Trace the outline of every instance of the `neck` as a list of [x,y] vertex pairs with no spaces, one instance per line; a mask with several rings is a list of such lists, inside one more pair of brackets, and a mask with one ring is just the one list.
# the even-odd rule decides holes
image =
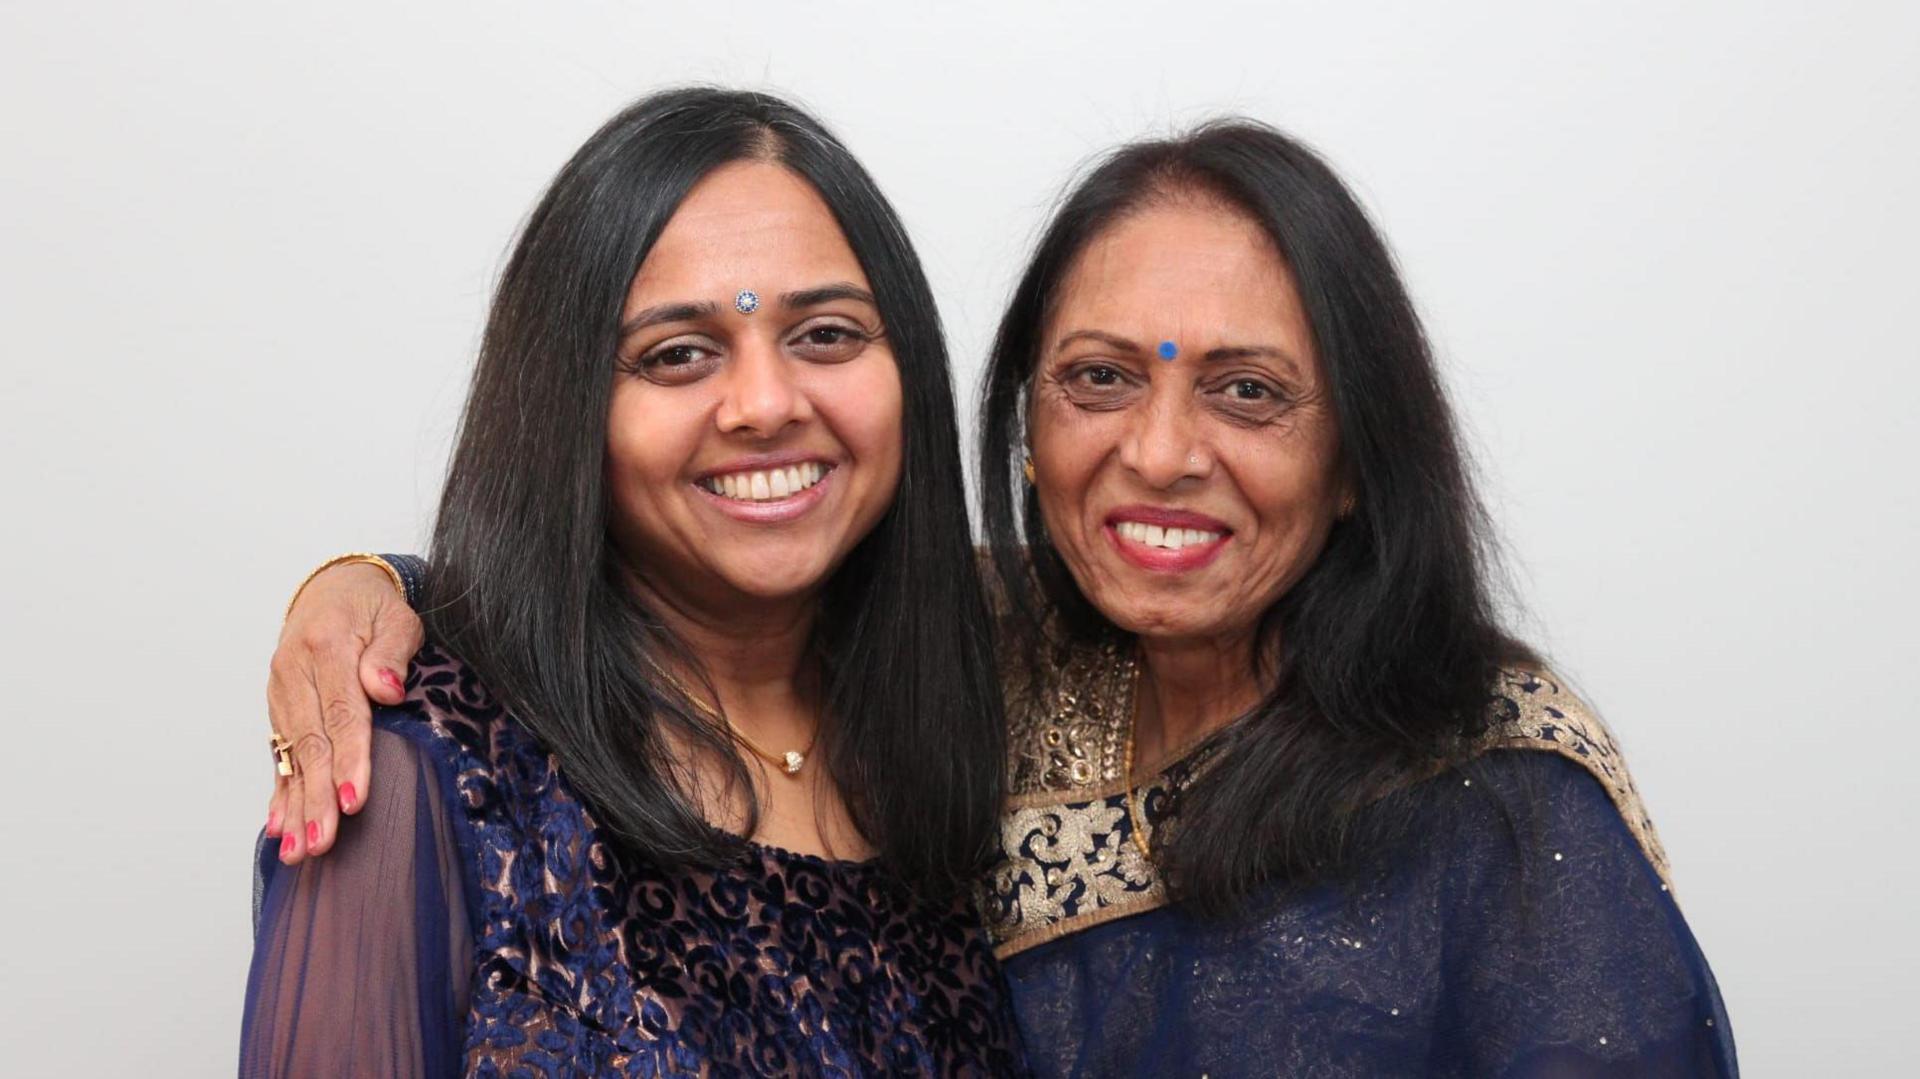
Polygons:
[[701,675],[720,700],[716,702],[735,726],[758,740],[763,734],[783,750],[789,743],[810,741],[813,725],[813,710],[803,689],[813,680],[808,651],[818,610],[817,596],[715,606],[689,602],[644,580],[640,586],[649,606],[699,663],[698,671],[676,669],[671,672],[692,692],[701,693]]
[[1138,691],[1135,739],[1136,768],[1149,773],[1253,708],[1263,695],[1256,677],[1254,633],[1250,632],[1214,638],[1196,639],[1139,638],[1142,667]]

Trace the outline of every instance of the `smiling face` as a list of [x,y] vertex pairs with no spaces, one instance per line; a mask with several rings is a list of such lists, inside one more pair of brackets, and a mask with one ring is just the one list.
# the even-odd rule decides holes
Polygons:
[[1251,217],[1211,197],[1177,196],[1159,200],[1117,221],[1088,244],[1069,271],[1042,335],[1028,419],[1037,495],[1047,529],[1081,591],[1111,622],[1146,638],[1205,640],[1245,634],[1318,558],[1345,494],[1338,472],[1338,434],[1321,367],[1291,273],[1269,237]]
[[606,469],[614,510],[613,532],[625,558],[652,591],[722,616],[738,605],[811,598],[883,515],[893,498],[901,470],[903,389],[868,281],[829,208],[810,185],[780,165],[752,161],[717,168],[689,193],[648,254],[628,291],[610,409]]

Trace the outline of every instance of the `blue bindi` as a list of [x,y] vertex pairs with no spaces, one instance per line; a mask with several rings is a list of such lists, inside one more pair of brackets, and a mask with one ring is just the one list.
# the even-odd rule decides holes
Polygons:
[[1164,360],[1169,361],[1176,359],[1179,349],[1173,341],[1167,340],[1160,343],[1157,350],[1159,357]]

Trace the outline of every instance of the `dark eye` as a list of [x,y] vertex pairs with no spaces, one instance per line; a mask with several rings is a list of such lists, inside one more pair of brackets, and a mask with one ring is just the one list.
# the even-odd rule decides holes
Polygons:
[[832,346],[847,340],[854,336],[852,332],[844,327],[834,326],[823,326],[809,330],[803,336],[806,343],[818,346]]
[[660,368],[682,367],[697,362],[703,349],[687,344],[679,344],[657,350],[642,358],[642,364],[647,367]]
[[661,344],[639,356],[629,368],[632,372],[650,381],[665,385],[681,385],[697,381],[710,371],[717,354],[713,348],[696,341],[680,340]]
[[1236,399],[1244,401],[1260,401],[1270,399],[1273,395],[1273,391],[1265,385],[1255,380],[1243,379],[1233,383],[1230,391]]
[[1121,379],[1120,372],[1115,368],[1104,365],[1096,365],[1082,371],[1082,376],[1088,383],[1095,386],[1106,387],[1118,384]]
[[822,362],[836,362],[850,359],[859,354],[873,337],[863,330],[841,323],[820,323],[803,328],[789,343],[789,347],[809,359]]

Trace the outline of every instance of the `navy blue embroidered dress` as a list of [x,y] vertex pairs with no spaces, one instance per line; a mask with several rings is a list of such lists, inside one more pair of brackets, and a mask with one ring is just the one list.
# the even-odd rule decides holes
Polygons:
[[1728,1021],[1714,979],[1673,898],[1664,855],[1610,734],[1575,698],[1539,672],[1508,672],[1493,698],[1493,729],[1485,753],[1414,790],[1435,821],[1453,822],[1353,886],[1263,897],[1245,916],[1209,924],[1168,905],[1162,883],[1133,840],[1129,796],[1148,836],[1169,821],[1181,790],[1206,781],[1204,761],[1184,760],[1129,792],[1120,765],[1132,700],[1129,660],[1111,651],[1061,659],[1057,685],[1011,701],[1013,790],[996,867],[980,887],[979,903],[1006,970],[1030,1065],[1047,1076],[1464,1076],[1736,1076]]
[[670,874],[617,856],[547,754],[461,664],[430,647],[417,656],[403,707],[376,713],[373,796],[327,857],[288,869],[263,842],[240,1071],[242,1075],[520,1076],[655,1075],[1001,1075],[1022,1072],[1017,1035],[990,944],[969,907],[920,903],[876,864],[838,862],[757,846],[742,863],[714,871]]

